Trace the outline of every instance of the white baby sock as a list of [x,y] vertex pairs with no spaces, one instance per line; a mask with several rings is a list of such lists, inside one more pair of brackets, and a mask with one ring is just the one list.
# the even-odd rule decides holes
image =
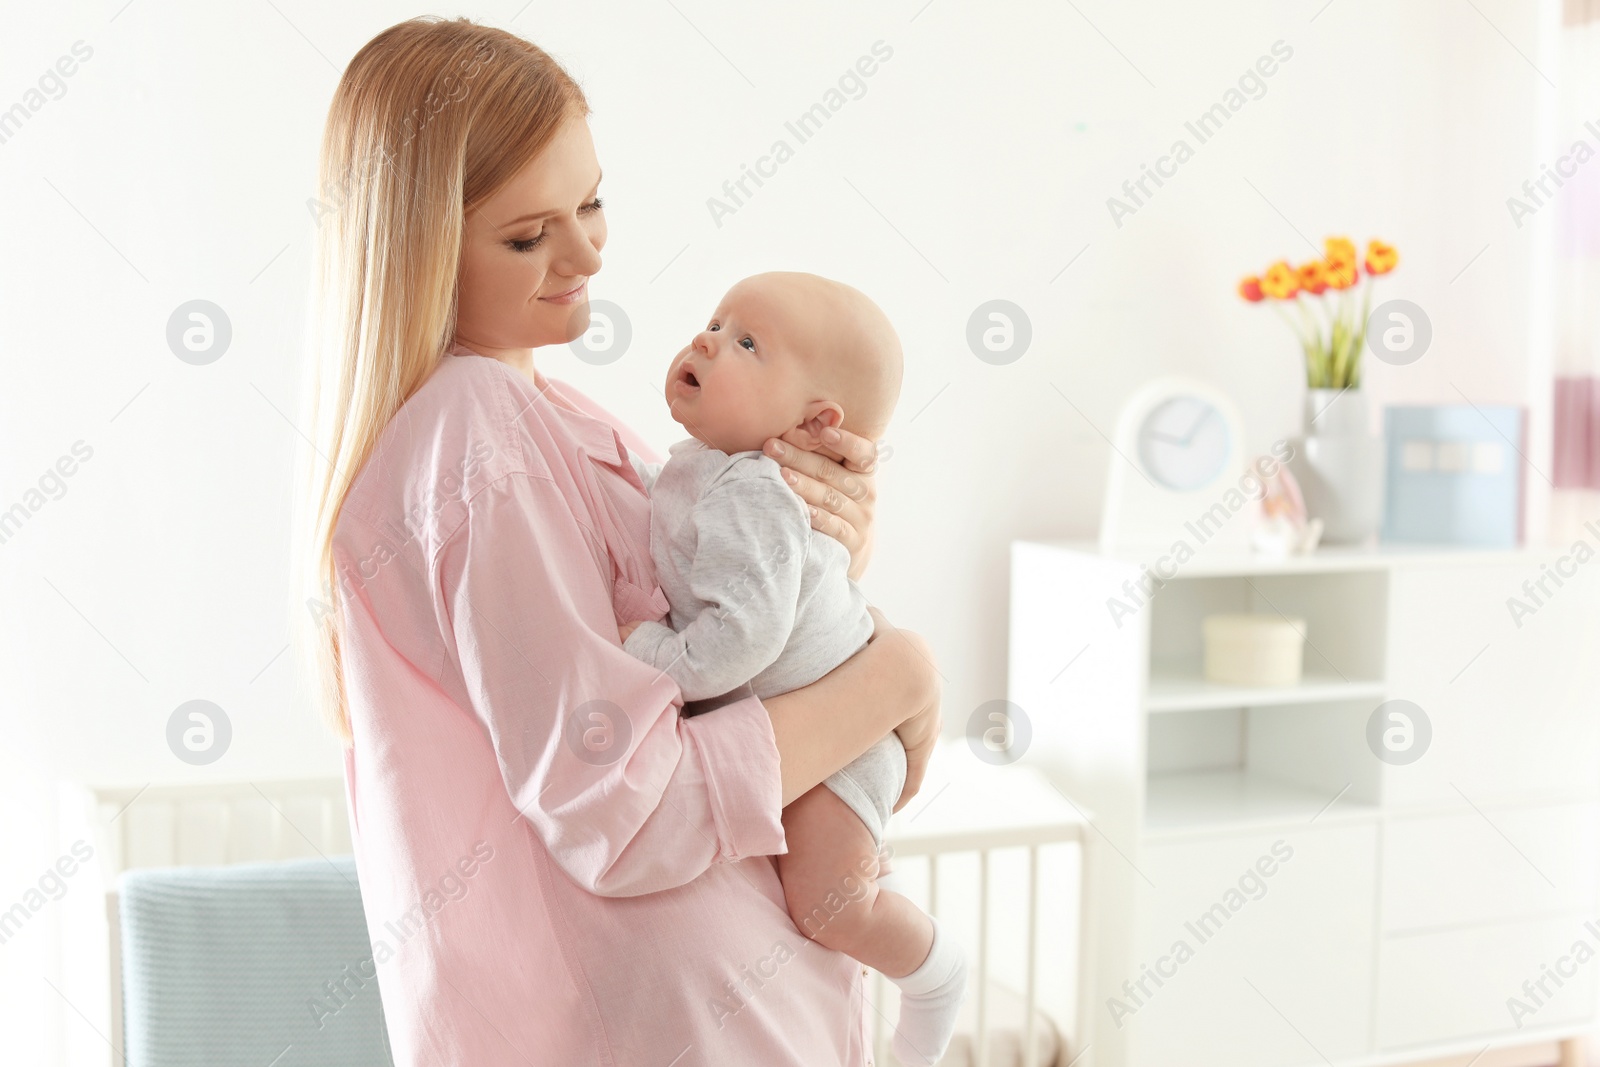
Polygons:
[[890,979],[900,990],[900,1012],[892,1047],[895,1056],[907,1067],[934,1067],[943,1056],[951,1039],[966,986],[966,962],[960,944],[942,935],[936,919],[930,918],[934,925],[934,935],[928,955],[919,967],[906,976]]

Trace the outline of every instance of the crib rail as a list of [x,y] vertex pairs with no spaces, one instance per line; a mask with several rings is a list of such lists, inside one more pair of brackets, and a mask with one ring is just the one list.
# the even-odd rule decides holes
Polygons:
[[[1058,1025],[1063,1045],[1055,1051],[1060,1067],[1078,1060],[1086,1046],[1089,988],[1083,963],[1090,956],[1090,931],[1081,905],[1071,913],[1077,927],[1077,952],[1068,954],[1066,945],[1040,945],[1040,895],[1057,902],[1073,892],[1070,886],[1042,886],[1040,853],[1055,846],[1076,846],[1078,855],[1078,901],[1082,902],[1083,886],[1090,885],[1091,842],[1085,815],[1037,770],[1023,765],[997,766],[976,759],[963,742],[944,742],[934,764],[944,775],[944,782],[926,781],[922,791],[929,799],[892,818],[886,835],[893,873],[901,871],[901,861],[925,861],[927,910],[946,927],[956,917],[954,909],[976,909],[976,939],[968,968],[968,994],[976,1010],[970,1059],[974,1067],[1014,1067],[990,1063],[992,940],[992,859],[995,853],[1027,853],[1026,906],[1022,911],[1022,998],[1021,1067],[1055,1067],[1039,1063],[1040,965],[1071,969],[1077,978],[1077,1017],[1068,1055],[1066,1026]],[[978,884],[974,901],[955,901],[943,886],[956,858],[976,856]],[[893,1027],[879,1009],[874,1032],[874,1062],[880,1067],[891,1067],[890,1038]],[[878,1005],[884,1004],[889,982],[878,973],[873,986]]]
[[[1038,967],[1073,967],[1077,975],[1077,1017],[1071,1057],[1060,1056],[1059,1067],[1078,1060],[1086,1046],[1087,990],[1081,961],[1091,958],[1090,931],[1077,886],[1040,886],[1040,852],[1048,847],[1077,845],[1080,858],[1079,885],[1088,884],[1093,843],[1083,817],[1036,772],[1022,768],[962,767],[959,754],[942,755],[935,764],[954,774],[946,783],[929,782],[922,794],[936,799],[891,821],[887,840],[894,860],[926,859],[928,910],[943,921],[952,901],[939,899],[940,864],[975,854],[978,864],[977,941],[968,987],[977,1014],[972,1058],[976,1067],[1001,1067],[990,1062],[990,901],[995,898],[990,855],[1007,850],[1026,851],[1028,876],[1016,906],[1026,914],[1023,1060],[1026,1067],[1053,1067],[1038,1063]],[[139,788],[70,788],[65,795],[69,836],[91,834],[106,895],[85,924],[98,927],[80,962],[88,980],[73,1002],[85,1005],[110,1047],[101,1046],[106,1063],[118,1064],[121,1046],[120,985],[115,877],[124,870],[140,867],[226,864],[349,852],[350,842],[342,780],[325,779]],[[1041,894],[1050,903],[1077,897],[1078,952],[1070,957],[1065,947],[1039,944]],[[890,1026],[880,1018],[874,1034],[875,1063],[889,1067]],[[886,981],[876,975],[877,1002],[884,1003]]]
[[[1085,821],[1074,811],[1049,820],[1035,817],[1025,824],[942,830],[926,827],[919,832],[897,832],[893,824],[887,839],[892,860],[926,857],[928,911],[943,921],[939,896],[939,861],[958,855],[978,856],[977,913],[977,941],[974,964],[969,969],[969,996],[975,1000],[976,1016],[972,1061],[975,1067],[990,1067],[990,952],[991,854],[1000,850],[1026,849],[1027,862],[1024,949],[1024,1031],[1021,1037],[1022,1067],[1051,1067],[1039,1064],[1038,1005],[1040,849],[1048,846],[1076,844],[1080,850],[1080,884],[1087,884],[1090,849],[1086,848]],[[874,1033],[874,1062],[882,1067],[891,1063],[889,1048],[891,1025],[880,1014]],[[1079,959],[1087,942],[1088,926],[1080,895],[1078,913]],[[882,974],[874,974],[877,1003],[884,1004],[888,983]],[[1067,964],[1065,950],[1050,956],[1056,964]],[[1085,987],[1079,967],[1078,998],[1081,1004]],[[1080,1005],[1078,1031],[1085,1014]]]
[[78,916],[82,942],[64,961],[72,1000],[102,1043],[91,1047],[97,1060],[111,1067],[123,1067],[120,936],[116,876],[135,868],[235,864],[347,853],[352,850],[343,781],[332,778],[251,782],[223,782],[181,786],[105,787],[67,785],[62,789],[63,840],[85,838],[92,842],[103,896],[97,911]]

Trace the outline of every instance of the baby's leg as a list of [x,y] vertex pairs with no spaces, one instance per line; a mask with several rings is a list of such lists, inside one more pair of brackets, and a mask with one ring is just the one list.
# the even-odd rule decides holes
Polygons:
[[853,810],[826,786],[818,785],[786,808],[783,819],[789,851],[776,858],[790,916],[804,935],[880,971],[901,989],[900,1013],[892,1045],[896,1057],[908,1067],[931,1067],[942,1058],[953,1032],[965,986],[965,961],[959,946],[941,933],[936,923],[902,895],[878,887],[879,855],[871,832]]
[[856,813],[828,788],[818,785],[788,806],[782,815],[789,852],[776,858],[791,918],[805,935],[828,948],[844,953],[892,978],[907,975],[926,958],[933,936],[932,921],[903,895],[880,889],[876,881],[880,859],[871,834]]

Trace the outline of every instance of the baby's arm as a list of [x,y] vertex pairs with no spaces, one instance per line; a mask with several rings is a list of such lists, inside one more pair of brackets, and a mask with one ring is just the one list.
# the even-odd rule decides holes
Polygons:
[[708,605],[679,633],[660,623],[644,621],[626,635],[623,648],[633,656],[657,667],[677,681],[686,700],[701,700],[727,693],[751,680],[779,657],[789,638],[795,619],[809,522],[797,497],[777,477],[728,478],[708,491],[694,507],[691,518],[697,533],[696,554],[689,573],[692,592]]

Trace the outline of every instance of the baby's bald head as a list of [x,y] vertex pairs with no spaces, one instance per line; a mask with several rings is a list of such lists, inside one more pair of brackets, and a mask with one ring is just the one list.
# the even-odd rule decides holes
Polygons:
[[805,370],[820,398],[835,401],[843,411],[842,428],[874,441],[885,433],[899,396],[903,371],[903,356],[899,338],[884,312],[866,295],[847,284],[808,273],[779,271],[754,275],[736,284],[730,295],[743,288],[769,305],[787,324],[794,350],[805,364]]

